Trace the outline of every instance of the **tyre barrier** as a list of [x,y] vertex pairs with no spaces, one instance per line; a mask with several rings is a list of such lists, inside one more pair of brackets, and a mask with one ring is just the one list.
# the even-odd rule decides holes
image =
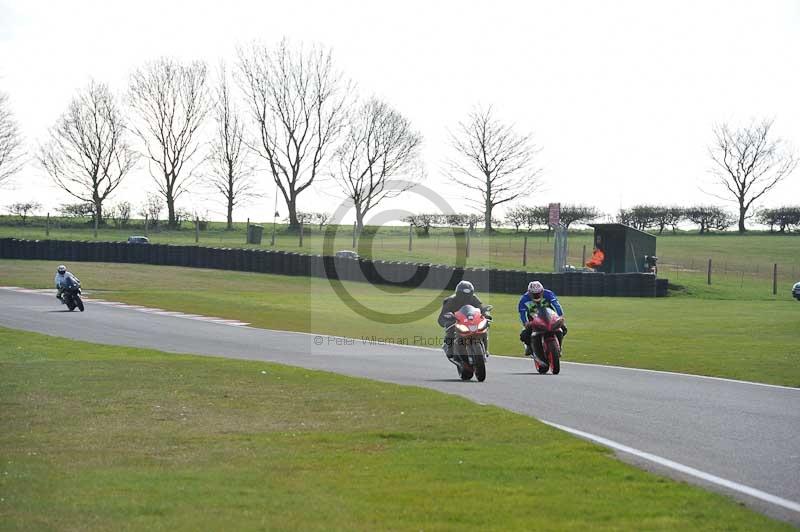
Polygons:
[[237,248],[216,248],[159,244],[131,244],[124,242],[101,242],[45,240],[26,240],[11,238],[0,238],[0,259],[51,260],[61,263],[74,262],[104,262],[166,265],[334,279],[384,285],[452,291],[461,279],[470,280],[480,292],[522,294],[531,280],[538,280],[561,296],[664,297],[668,294],[668,279],[657,279],[654,274],[636,273],[609,274],[590,272],[545,273],[475,268],[462,268],[443,265],[308,255],[292,252]]

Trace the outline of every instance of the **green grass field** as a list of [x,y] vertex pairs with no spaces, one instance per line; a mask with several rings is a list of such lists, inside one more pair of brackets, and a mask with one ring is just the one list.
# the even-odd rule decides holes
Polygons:
[[[794,282],[800,281],[800,234],[785,235],[762,233],[745,234],[723,233],[703,235],[682,232],[675,235],[667,233],[657,239],[657,253],[660,259],[659,274],[692,295],[715,298],[768,298],[772,296],[772,280],[773,264],[778,264],[779,296],[788,294]],[[478,233],[470,238],[470,258],[458,256],[459,244],[463,253],[465,243],[463,233],[454,236],[453,231],[445,228],[434,228],[428,238],[413,237],[412,252],[408,251],[407,229],[400,227],[384,227],[373,236],[362,238],[356,246],[360,255],[379,259],[446,264],[464,263],[468,266],[547,272],[553,269],[553,242],[543,231],[528,235],[527,266],[522,265],[524,234],[505,231],[487,237]],[[199,245],[217,247],[258,247],[270,250],[270,224],[265,225],[265,234],[261,246],[245,245],[245,224],[237,224],[234,231],[225,231],[223,224],[211,223],[209,230],[201,233]],[[298,236],[286,233],[284,227],[280,225],[274,249],[318,254],[323,252],[323,232],[316,227],[310,228],[301,249]],[[589,231],[570,232],[569,241],[569,263],[580,267],[586,249],[586,256],[591,255],[592,237]],[[151,242],[195,245],[194,230],[184,229],[179,231],[149,232]],[[44,226],[0,226],[0,237],[46,239]],[[91,229],[51,229],[48,239],[93,240]],[[119,230],[103,228],[98,235],[98,241],[123,241],[133,233],[141,233],[140,229]],[[352,249],[352,228],[342,228],[331,245],[332,250]],[[712,258],[712,285],[707,285],[707,260]]]
[[[800,387],[800,305],[786,294],[778,298],[724,299],[682,296],[656,299],[561,297],[570,331],[565,343],[565,360],[701,374]],[[442,333],[434,321],[444,294],[429,290],[406,291],[357,283],[342,283],[353,297],[372,310],[420,314],[413,322],[400,324],[384,323],[352,311],[337,296],[328,280],[159,266],[77,263],[71,266],[92,296],[135,304],[241,320],[259,327],[363,338],[376,337],[395,342],[438,347]],[[518,338],[517,295],[481,294],[482,300],[495,306],[490,348],[494,354],[518,355],[522,352]],[[0,261],[0,285],[49,289],[56,264],[43,261],[4,261]]]
[[155,351],[88,344],[0,328],[0,427],[0,530],[169,530],[461,530],[467,527],[490,530],[791,530],[790,526],[761,516],[724,497],[638,470],[614,459],[610,451],[559,432],[528,417],[427,390],[392,385],[264,363],[167,354]]

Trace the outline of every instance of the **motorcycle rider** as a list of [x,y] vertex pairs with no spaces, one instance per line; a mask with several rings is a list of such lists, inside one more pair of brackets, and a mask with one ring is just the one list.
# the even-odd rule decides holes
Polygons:
[[62,264],[57,267],[57,271],[54,280],[57,291],[57,299],[64,303],[62,296],[64,285],[68,278],[74,282],[79,285],[80,284],[80,280],[67,270],[66,266]]
[[[540,304],[546,304],[555,311],[559,316],[563,316],[563,310],[554,292],[544,288],[541,282],[537,281],[533,281],[529,283],[527,290],[522,296],[519,301],[518,310],[523,329],[520,335],[520,340],[525,346],[525,356],[532,357],[531,346],[533,342],[533,351],[539,359],[544,359],[542,341],[540,336],[533,337],[533,341],[531,342],[533,330],[528,324],[530,317],[535,307]],[[563,348],[563,339],[567,332],[567,328],[564,324],[559,332],[555,334]]]
[[[487,307],[481,303],[479,299],[475,294],[473,283],[462,279],[457,285],[454,294],[443,300],[442,307],[438,320],[438,324],[445,329],[445,337],[444,342],[446,347],[445,352],[448,359],[453,359],[454,343],[456,334],[455,329],[452,325],[456,322],[454,314],[464,305],[470,305],[480,309],[482,313],[486,312]],[[485,346],[488,357],[488,340]]]

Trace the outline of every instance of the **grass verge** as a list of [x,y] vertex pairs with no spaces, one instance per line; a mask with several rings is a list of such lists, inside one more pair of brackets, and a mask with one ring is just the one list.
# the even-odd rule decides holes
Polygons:
[[569,436],[525,416],[427,390],[391,385],[271,364],[169,354],[154,351],[89,344],[0,328],[0,370],[3,376],[0,415],[0,529],[6,530],[128,530],[373,529],[444,530],[468,527],[490,530],[630,530],[787,530],[791,527],[756,514],[721,496],[637,470],[612,458],[607,450]]

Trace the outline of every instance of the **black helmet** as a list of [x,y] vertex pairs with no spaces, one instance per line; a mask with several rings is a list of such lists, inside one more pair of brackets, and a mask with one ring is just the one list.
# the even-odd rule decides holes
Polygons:
[[474,287],[472,283],[468,281],[462,280],[456,287],[455,291],[456,295],[462,294],[466,296],[472,295],[475,291]]

